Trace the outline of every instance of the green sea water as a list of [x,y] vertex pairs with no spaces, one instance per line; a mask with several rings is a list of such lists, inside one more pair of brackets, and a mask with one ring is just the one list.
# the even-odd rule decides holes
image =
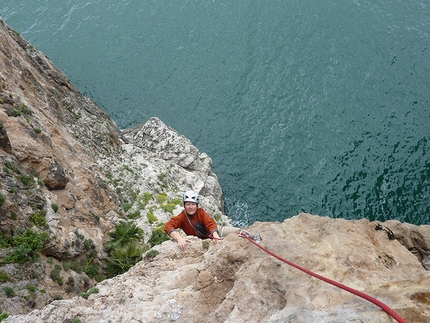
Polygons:
[[370,1],[362,0],[314,1],[310,0],[232,1],[144,1],[83,0],[67,1],[41,0],[0,0],[0,12],[3,19],[54,62],[84,94],[92,98],[113,117],[120,128],[135,126],[155,115],[184,135],[213,159],[213,167],[223,189],[227,213],[236,225],[247,225],[257,221],[282,221],[300,212],[352,219],[366,218],[373,220],[395,219],[416,224],[430,224],[430,1],[392,0]]

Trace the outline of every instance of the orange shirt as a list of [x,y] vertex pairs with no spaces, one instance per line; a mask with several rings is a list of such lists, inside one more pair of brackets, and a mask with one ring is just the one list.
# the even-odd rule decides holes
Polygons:
[[[193,216],[188,216],[186,215],[185,211],[170,219],[165,225],[164,231],[169,235],[172,231],[179,228],[183,230],[187,235],[192,235],[196,236],[200,238],[207,238],[215,231],[217,231],[217,225],[214,219],[202,208],[198,208],[196,212]],[[205,235],[200,234],[193,227],[198,228],[203,227],[207,230]],[[187,218],[187,217],[189,218],[189,222]],[[191,226],[190,221],[192,224]]]

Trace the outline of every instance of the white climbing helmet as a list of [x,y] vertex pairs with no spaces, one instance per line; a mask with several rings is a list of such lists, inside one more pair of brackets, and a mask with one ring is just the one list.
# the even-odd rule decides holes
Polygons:
[[199,204],[200,202],[199,196],[198,196],[197,192],[193,191],[188,191],[184,193],[183,198],[183,202],[193,202]]

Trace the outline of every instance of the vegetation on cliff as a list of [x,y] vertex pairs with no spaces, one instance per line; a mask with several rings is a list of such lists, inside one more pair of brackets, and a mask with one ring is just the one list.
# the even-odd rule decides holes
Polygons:
[[180,194],[191,187],[204,192],[206,206],[221,220],[222,216],[222,193],[215,176],[210,169],[211,161],[209,157],[201,153],[185,138],[155,118],[138,127],[120,131],[110,117],[91,100],[82,95],[60,70],[56,68],[48,58],[5,24],[0,17],[0,312],[3,316],[24,313],[41,308],[55,300],[70,298],[77,295],[84,295],[100,281],[126,271],[142,259],[152,259],[157,254],[151,248],[168,239],[162,228],[165,222],[181,208]]

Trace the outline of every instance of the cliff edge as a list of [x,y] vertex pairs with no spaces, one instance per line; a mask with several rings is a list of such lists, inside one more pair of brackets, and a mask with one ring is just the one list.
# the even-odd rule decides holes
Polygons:
[[[246,239],[237,235],[231,235],[218,244],[193,238],[188,248],[181,252],[174,242],[167,241],[153,249],[158,251],[151,257],[147,257],[123,275],[98,283],[96,291],[87,298],[77,297],[67,300],[53,302],[41,310],[36,310],[25,316],[12,316],[4,322],[28,323],[69,322],[74,318],[87,323],[112,322],[316,322],[322,323],[347,322],[386,323],[395,321],[387,313],[368,301],[308,275],[284,263],[263,251]],[[264,236],[261,245],[277,255],[324,276],[367,294],[380,300],[409,322],[430,322],[429,296],[430,276],[419,260],[396,239],[390,240],[385,230],[377,230],[377,223],[361,220],[350,221],[306,214],[300,214],[280,223],[256,223],[249,229]],[[430,227],[415,229],[415,234],[429,235]],[[393,220],[389,225],[397,236],[399,223]]]

